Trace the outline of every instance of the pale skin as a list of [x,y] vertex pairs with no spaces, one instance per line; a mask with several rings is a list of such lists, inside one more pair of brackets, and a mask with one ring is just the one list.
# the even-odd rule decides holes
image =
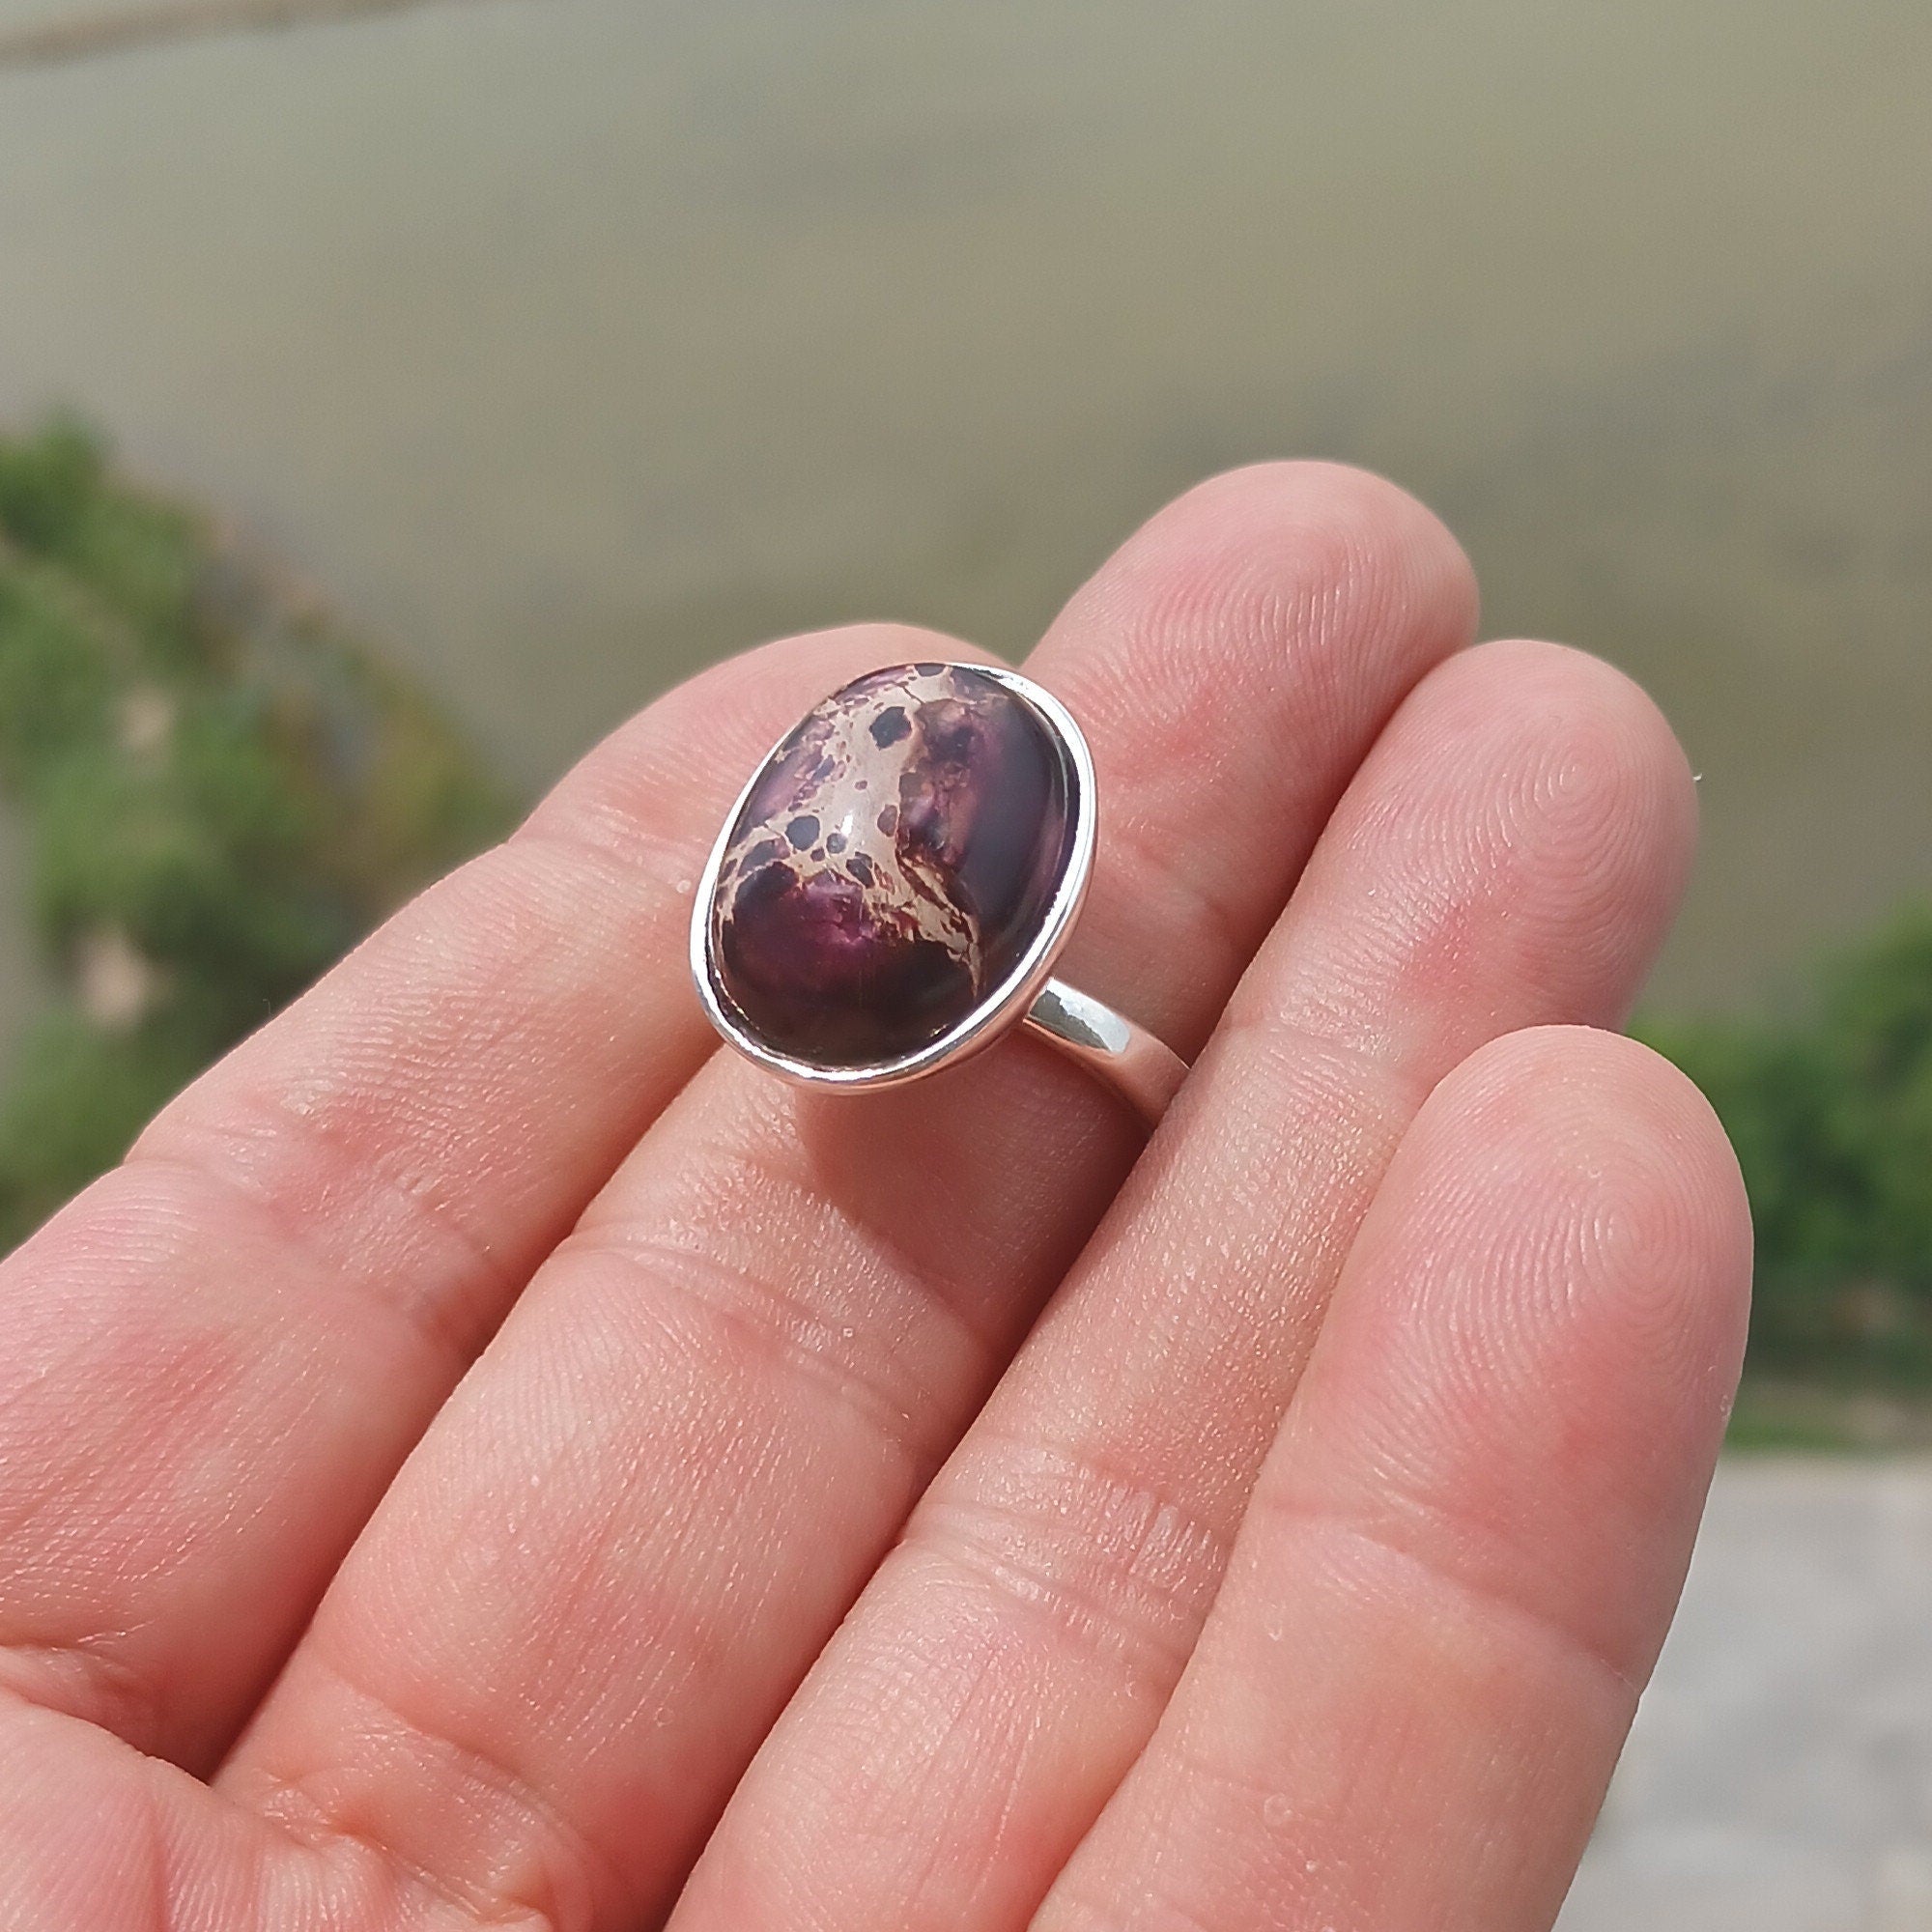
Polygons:
[[1737,1169],[1709,1109],[1672,1068],[1614,1033],[1666,926],[1690,861],[1695,808],[1684,758],[1650,700],[1602,662],[1548,643],[1471,643],[1470,568],[1438,522],[1389,484],[1330,466],[1279,464],[1217,478],[1167,508],[1100,568],[1025,664],[1085,724],[1103,801],[1095,883],[1065,973],[1200,1060],[1157,1134],[1043,1045],[1021,1038],[918,1087],[866,1098],[803,1094],[718,1048],[685,979],[692,884],[737,785],[815,698],[881,663],[979,653],[906,627],[861,626],[771,645],[696,678],[592,752],[509,841],[434,889],[192,1089],[0,1274],[0,1932],[1537,1932],[1554,1918],[1677,1596],[1742,1350],[1750,1237]]

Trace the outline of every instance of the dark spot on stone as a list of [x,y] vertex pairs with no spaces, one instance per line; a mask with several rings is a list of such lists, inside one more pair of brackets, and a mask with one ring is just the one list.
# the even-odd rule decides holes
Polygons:
[[899,815],[899,810],[897,805],[888,805],[878,813],[876,822],[879,832],[890,838],[896,833]]
[[875,882],[875,872],[872,863],[868,857],[863,853],[854,853],[847,863],[847,870],[864,884],[869,887]]
[[940,663],[922,662],[913,667],[916,673],[923,677],[936,677],[944,674],[948,668]]
[[913,727],[903,706],[894,706],[880,714],[870,724],[870,734],[875,744],[881,749],[886,749],[907,736]]
[[927,706],[923,721],[925,726],[926,743],[931,755],[943,765],[965,766],[971,759],[978,735],[973,718],[965,715],[963,706]]
[[816,842],[820,829],[817,817],[810,814],[801,814],[790,821],[785,829],[786,838],[794,848],[802,850]]
[[824,842],[824,851],[836,855],[842,853],[846,849],[847,839],[841,832],[834,832],[827,837]]

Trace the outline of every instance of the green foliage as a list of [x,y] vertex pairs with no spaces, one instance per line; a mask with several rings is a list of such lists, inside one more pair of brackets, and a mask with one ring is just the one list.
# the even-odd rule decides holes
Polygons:
[[0,1094],[0,1165],[14,1235],[22,1235],[86,1181],[117,1161],[137,1128],[229,1042],[228,1032],[203,1015],[174,1008],[126,1030],[100,1028],[65,1004],[30,1025],[13,1055],[8,1085]]
[[82,425],[70,419],[54,421],[36,440],[0,445],[0,523],[16,542],[34,554],[59,555],[71,552],[80,541],[101,493],[104,468],[102,450]]
[[90,644],[84,628],[61,609],[41,573],[19,565],[8,570],[4,552],[0,554],[0,781],[14,794],[32,796],[48,770],[57,768],[76,744],[105,742],[113,682],[111,668]]
[[1650,1023],[1641,1031],[1705,1089],[1733,1138],[1750,1193],[1758,1245],[1750,1359],[1754,1368],[1817,1379],[1915,1384],[1932,1378],[1932,910],[1914,910],[1826,969],[1809,1009],[1790,1022]]
[[204,1064],[302,988],[398,899],[495,834],[508,803],[427,701],[264,576],[242,565],[202,520],[117,480],[95,439],[65,420],[29,439],[0,439],[0,788],[28,827],[33,924],[62,992],[14,1046],[0,1102],[0,1239],[13,1240],[120,1154],[147,1117]]

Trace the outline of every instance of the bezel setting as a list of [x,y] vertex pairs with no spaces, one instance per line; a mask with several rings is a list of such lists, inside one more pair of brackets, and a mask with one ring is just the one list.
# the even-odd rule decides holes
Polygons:
[[987,679],[1028,708],[1063,759],[1068,831],[1065,862],[1037,926],[1007,974],[938,1037],[904,1055],[867,1065],[832,1065],[807,1060],[774,1047],[739,1010],[724,984],[715,948],[714,905],[720,873],[752,792],[797,727],[789,727],[753,770],[727,814],[697,883],[690,929],[690,964],[698,998],[711,1023],[730,1044],[762,1066],[795,1084],[831,1092],[871,1092],[901,1085],[971,1058],[1026,1017],[1071,934],[1090,883],[1096,837],[1095,785],[1091,753],[1074,717],[1049,692],[1007,667],[937,659],[922,661]]

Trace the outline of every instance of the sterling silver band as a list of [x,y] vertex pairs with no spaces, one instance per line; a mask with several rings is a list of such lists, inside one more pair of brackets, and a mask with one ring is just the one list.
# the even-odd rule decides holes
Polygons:
[[1158,1122],[1189,1070],[1186,1063],[1158,1037],[1106,1006],[1060,980],[1049,979],[1027,1011],[1023,1024],[1122,1095],[1151,1126]]

